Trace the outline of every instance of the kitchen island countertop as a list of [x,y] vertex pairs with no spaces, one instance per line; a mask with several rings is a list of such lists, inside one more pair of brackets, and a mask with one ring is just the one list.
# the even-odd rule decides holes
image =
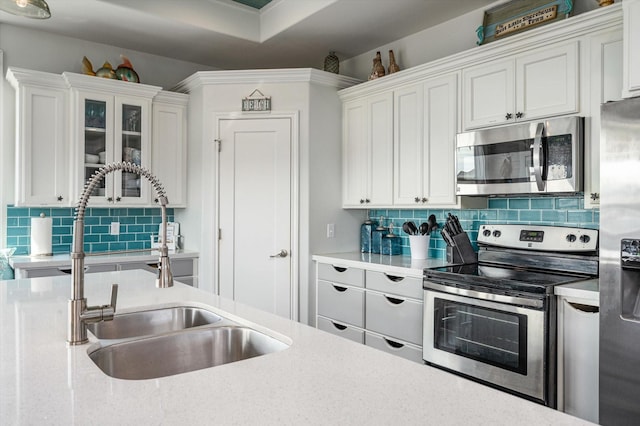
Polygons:
[[179,283],[168,289],[155,289],[154,274],[141,270],[128,271],[86,274],[85,294],[90,305],[108,303],[111,283],[120,283],[117,312],[125,312],[146,306],[168,306],[180,304],[207,308],[230,319],[245,323],[291,344],[286,350],[238,362],[163,378],[137,381],[114,379],[104,374],[87,356],[87,349],[97,343],[92,334],[87,345],[67,346],[67,303],[70,293],[70,277],[64,276],[0,281],[0,424],[291,424],[453,424],[566,425],[588,424],[582,420],[434,368],[412,362],[268,313],[263,312]]

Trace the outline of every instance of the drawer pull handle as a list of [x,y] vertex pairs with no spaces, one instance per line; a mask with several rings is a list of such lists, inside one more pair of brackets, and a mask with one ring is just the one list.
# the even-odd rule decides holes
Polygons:
[[333,266],[333,267],[336,271],[341,273],[346,271],[348,269],[345,267],[340,267],[331,265]]
[[404,347],[405,345],[398,342],[393,341],[386,338],[383,338],[387,344],[388,345],[393,348],[398,349]]
[[348,289],[346,287],[336,286],[338,285],[333,285],[334,289],[338,291],[339,292],[344,292]]
[[337,329],[342,331],[346,329],[347,327],[347,326],[340,324],[339,324],[332,322],[333,326]]
[[566,303],[574,309],[580,311],[590,313],[598,313],[599,311],[599,307],[595,306],[588,305],[571,302],[566,301]]
[[390,281],[397,282],[404,280],[405,277],[398,276],[392,275],[387,274],[385,273],[386,278],[390,280]]
[[405,302],[405,300],[391,297],[385,295],[384,297],[391,303],[395,305],[398,305],[404,302]]

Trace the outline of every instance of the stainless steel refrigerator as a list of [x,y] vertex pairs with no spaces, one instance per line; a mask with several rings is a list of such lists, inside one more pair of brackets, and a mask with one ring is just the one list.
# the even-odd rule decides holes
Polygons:
[[600,333],[599,373],[600,423],[604,425],[640,425],[640,97],[604,104],[601,108],[601,150],[600,177],[601,181],[600,228]]

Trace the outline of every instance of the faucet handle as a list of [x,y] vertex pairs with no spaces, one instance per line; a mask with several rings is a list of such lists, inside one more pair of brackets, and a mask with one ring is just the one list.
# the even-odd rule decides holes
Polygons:
[[102,313],[102,320],[108,321],[113,319],[116,311],[117,296],[118,290],[118,284],[112,284],[111,293],[111,299],[109,305],[104,305],[101,307]]

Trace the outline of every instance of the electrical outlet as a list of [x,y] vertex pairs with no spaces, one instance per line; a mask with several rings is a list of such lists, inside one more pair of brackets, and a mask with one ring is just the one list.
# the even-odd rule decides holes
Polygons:
[[329,224],[327,224],[327,238],[334,238],[335,236],[335,224],[331,223]]
[[110,235],[116,235],[116,236],[120,234],[120,223],[118,222],[111,222],[110,231]]

